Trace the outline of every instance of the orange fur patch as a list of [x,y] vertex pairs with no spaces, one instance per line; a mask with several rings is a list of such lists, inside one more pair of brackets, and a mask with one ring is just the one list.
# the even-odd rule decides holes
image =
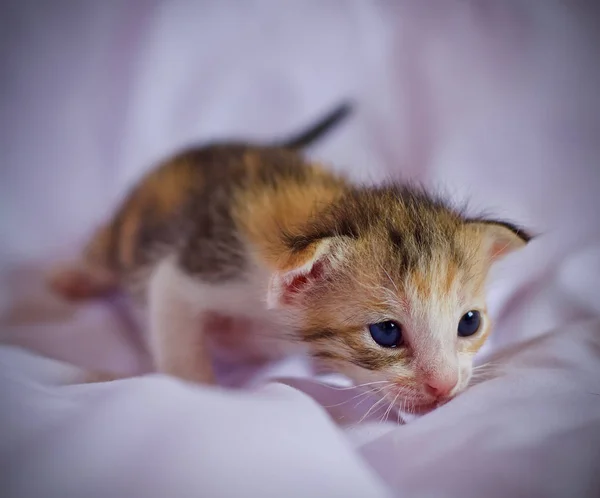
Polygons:
[[454,261],[449,261],[446,269],[446,273],[444,281],[442,288],[443,294],[447,294],[450,292],[458,274],[458,266]]
[[301,265],[303,261],[308,261],[316,249],[294,256],[281,238],[281,233],[294,233],[302,229],[309,218],[321,209],[330,204],[345,191],[346,185],[342,180],[336,182],[332,181],[335,177],[324,172],[317,165],[309,165],[315,180],[308,185],[300,185],[291,178],[283,178],[276,188],[266,188],[262,185],[247,190],[239,189],[235,193],[233,213],[237,225],[249,242],[260,250],[262,255],[269,264],[285,271]]
[[119,260],[120,265],[127,268],[133,266],[135,263],[135,258],[137,247],[138,235],[142,221],[139,211],[134,208],[132,208],[123,214],[124,218],[121,224],[119,232],[119,244],[118,248]]

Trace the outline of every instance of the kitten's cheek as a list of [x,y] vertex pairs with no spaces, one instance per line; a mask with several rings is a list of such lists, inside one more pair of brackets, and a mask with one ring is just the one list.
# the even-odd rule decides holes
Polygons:
[[470,381],[472,373],[472,369],[469,365],[469,367],[465,367],[461,368],[460,377],[460,390],[464,390],[468,385]]

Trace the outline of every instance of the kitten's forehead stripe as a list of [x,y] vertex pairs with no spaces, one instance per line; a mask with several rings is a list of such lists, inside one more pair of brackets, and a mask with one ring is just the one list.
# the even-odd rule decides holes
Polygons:
[[444,294],[449,294],[452,287],[457,277],[458,271],[458,267],[455,261],[450,261],[446,270],[446,277],[444,281],[444,285],[442,289]]
[[403,236],[396,228],[392,227],[388,227],[390,240],[393,245],[396,249],[401,250],[404,248],[404,238]]
[[461,252],[454,239],[457,232],[464,222],[461,213],[455,211],[438,199],[429,195],[423,191],[402,186],[388,186],[386,187],[358,187],[350,188],[329,207],[308,221],[298,234],[286,234],[287,244],[292,250],[302,250],[313,242],[326,237],[343,236],[357,239],[376,232],[379,226],[382,233],[386,233],[388,239],[396,250],[396,263],[407,271],[413,269],[420,263],[426,264],[434,255],[442,253],[449,254],[459,265],[462,259]]
[[315,350],[317,351],[312,351],[311,354],[314,358],[320,359],[331,360],[344,360],[344,357],[331,351],[327,351]]
[[305,341],[309,342],[313,342],[321,340],[325,340],[335,338],[339,333],[329,328],[318,328],[314,329],[310,329],[303,331],[303,337]]

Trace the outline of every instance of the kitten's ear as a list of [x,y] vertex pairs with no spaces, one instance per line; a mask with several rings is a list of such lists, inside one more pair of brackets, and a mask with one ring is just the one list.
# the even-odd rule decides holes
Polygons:
[[290,255],[281,268],[274,271],[270,279],[267,297],[267,305],[268,309],[280,308],[294,304],[307,291],[313,286],[323,280],[331,270],[334,260],[332,239],[326,238],[318,241]]
[[488,254],[491,261],[497,261],[513,251],[523,248],[533,238],[530,234],[522,228],[510,223],[502,221],[494,220],[478,219],[480,220],[469,220],[467,223],[468,228],[476,231],[483,240],[483,245]]

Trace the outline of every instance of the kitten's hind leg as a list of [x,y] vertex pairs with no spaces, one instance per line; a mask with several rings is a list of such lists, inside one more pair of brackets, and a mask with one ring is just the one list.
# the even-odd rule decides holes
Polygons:
[[68,300],[73,301],[90,299],[103,296],[117,289],[119,284],[117,276],[109,270],[91,265],[85,262],[74,262],[74,263],[58,266],[52,269],[46,277],[47,284],[53,292]]
[[103,296],[119,288],[119,274],[109,263],[110,255],[116,244],[113,227],[109,224],[97,229],[85,247],[81,256],[78,260],[53,268],[46,277],[47,286],[54,292],[64,298],[72,301],[90,299]]
[[201,299],[197,285],[192,278],[182,272],[173,259],[167,258],[158,264],[150,279],[148,290],[148,302],[150,322],[150,346],[156,368],[159,372],[175,376],[188,381],[206,384],[214,383],[214,376],[210,356],[207,350]]

